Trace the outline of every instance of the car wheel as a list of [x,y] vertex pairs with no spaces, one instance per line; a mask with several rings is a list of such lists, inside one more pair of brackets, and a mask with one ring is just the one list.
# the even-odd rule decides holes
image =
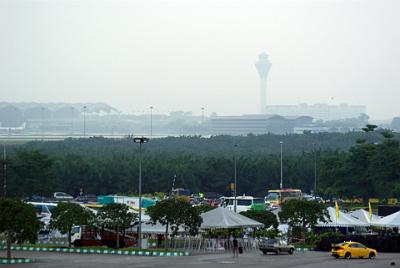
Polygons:
[[339,257],[338,255],[334,255],[334,256],[337,260]]
[[369,255],[369,259],[372,259],[376,257],[375,253],[373,252],[372,251]]
[[267,251],[263,251],[261,252],[265,255],[267,255]]
[[291,256],[294,252],[294,249],[292,248],[290,248],[288,252]]
[[350,259],[351,257],[351,253],[350,252],[346,252],[344,256],[345,259]]

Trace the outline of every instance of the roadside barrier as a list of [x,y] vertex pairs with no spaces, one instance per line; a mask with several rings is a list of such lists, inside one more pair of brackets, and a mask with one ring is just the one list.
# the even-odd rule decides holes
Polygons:
[[14,258],[10,259],[0,259],[0,264],[14,264],[29,263],[33,262],[33,260],[28,258]]
[[[19,246],[13,245],[10,250],[21,251],[25,251],[48,252],[70,253],[89,254],[104,254],[125,255],[148,256],[163,256],[167,257],[182,256],[190,256],[190,252],[185,251],[173,252],[152,251],[144,250],[128,250],[106,249],[99,249],[77,248],[63,248],[45,247],[23,246]],[[4,246],[1,248],[6,249],[6,247]]]

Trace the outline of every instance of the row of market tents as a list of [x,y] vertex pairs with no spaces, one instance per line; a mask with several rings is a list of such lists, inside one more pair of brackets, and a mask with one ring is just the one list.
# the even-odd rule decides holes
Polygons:
[[400,227],[400,211],[392,214],[385,217],[381,217],[373,214],[363,209],[361,209],[348,213],[339,211],[333,207],[328,207],[328,217],[325,222],[319,222],[316,227],[368,227],[372,226],[389,228]]
[[[400,227],[400,211],[385,217],[381,217],[373,214],[363,209],[361,209],[348,213],[341,211],[339,211],[333,207],[327,207],[328,215],[324,222],[319,222],[316,227],[369,227],[373,226],[391,228]],[[220,207],[202,214],[203,222],[200,227],[201,230],[212,229],[252,228],[263,227],[263,224],[225,208]],[[145,233],[165,233],[165,226],[159,224],[153,225],[142,223],[142,231]],[[184,232],[183,227],[179,232]]]

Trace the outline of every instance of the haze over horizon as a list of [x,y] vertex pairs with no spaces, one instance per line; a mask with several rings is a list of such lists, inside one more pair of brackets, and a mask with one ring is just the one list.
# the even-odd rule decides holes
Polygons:
[[103,102],[125,112],[144,113],[153,105],[155,113],[183,110],[199,114],[204,106],[208,115],[212,112],[223,115],[257,113],[259,100],[259,78],[254,64],[262,51],[267,52],[272,65],[267,84],[267,104],[280,104],[317,103],[366,105],[368,115],[375,119],[385,119],[400,115],[398,104],[400,97],[400,79],[398,72],[400,65],[400,15],[400,1],[381,0],[347,1],[286,0],[242,1],[182,0],[158,1],[90,0],[74,1],[60,0],[24,1],[0,0],[0,101],[21,102]]

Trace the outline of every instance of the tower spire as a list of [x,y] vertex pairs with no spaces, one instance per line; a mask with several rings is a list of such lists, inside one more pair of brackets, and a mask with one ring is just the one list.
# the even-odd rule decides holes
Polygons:
[[255,65],[259,74],[260,78],[260,93],[259,102],[260,100],[259,107],[259,112],[261,113],[265,113],[266,109],[266,98],[267,78],[268,74],[271,67],[271,64],[268,58],[268,56],[265,52],[261,52],[263,53],[259,54],[259,58]]

